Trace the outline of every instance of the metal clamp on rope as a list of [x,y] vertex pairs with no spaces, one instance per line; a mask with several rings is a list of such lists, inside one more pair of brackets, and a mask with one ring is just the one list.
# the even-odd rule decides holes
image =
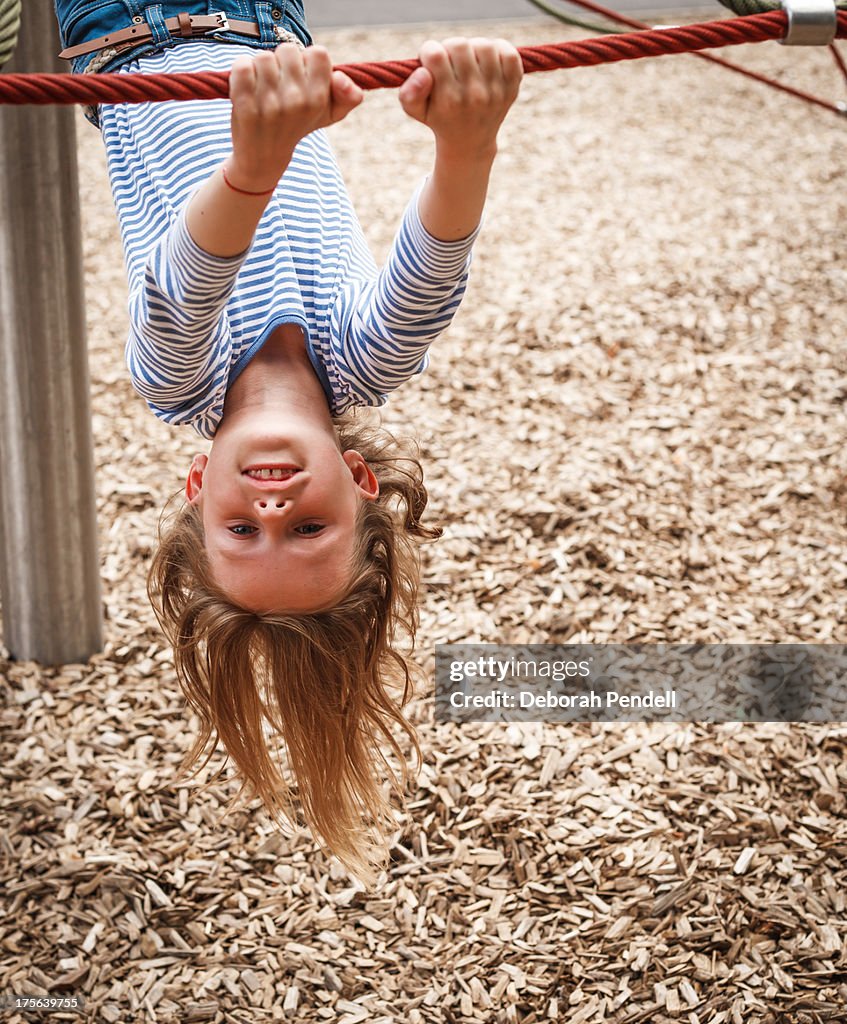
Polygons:
[[837,28],[837,21],[835,0],[780,0],[788,18],[788,26],[786,36],[779,41],[784,45],[828,45],[835,39]]

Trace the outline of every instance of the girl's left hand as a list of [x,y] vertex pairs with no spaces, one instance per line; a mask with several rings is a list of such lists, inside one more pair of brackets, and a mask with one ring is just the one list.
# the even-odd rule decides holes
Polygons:
[[422,46],[419,55],[421,65],[401,86],[399,96],[402,107],[409,116],[429,126],[435,135],[439,154],[460,157],[488,156],[496,150],[497,131],[518,94],[523,74],[522,60],[516,48],[506,40],[452,38],[442,44],[431,40]]

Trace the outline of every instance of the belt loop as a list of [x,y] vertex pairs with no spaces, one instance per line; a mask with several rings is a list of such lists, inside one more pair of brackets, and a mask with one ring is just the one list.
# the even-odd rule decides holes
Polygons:
[[276,2],[265,2],[265,0],[258,0],[255,4],[255,13],[260,32],[260,42],[273,44],[277,42],[276,26],[282,27],[284,0],[276,0]]
[[144,16],[153,34],[152,38],[150,42],[155,45],[162,46],[174,46],[174,40],[172,35],[166,25],[162,10],[163,5],[159,3],[149,4],[144,8]]

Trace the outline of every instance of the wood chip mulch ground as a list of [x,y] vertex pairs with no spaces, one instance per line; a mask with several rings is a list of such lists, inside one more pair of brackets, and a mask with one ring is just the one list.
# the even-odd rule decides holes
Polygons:
[[[88,305],[108,648],[88,663],[51,669],[1,660],[2,747],[0,993],[84,995],[86,1019],[107,1022],[248,1022],[596,1024],[808,1024],[847,1021],[847,728],[843,725],[434,725],[426,688],[411,707],[426,758],[405,819],[399,816],[390,869],[368,894],[306,836],[280,835],[254,806],[220,817],[237,784],[228,776],[207,791],[172,781],[193,732],[143,589],[161,505],[177,490],[198,441],[155,420],[131,389],[121,360],[126,324],[122,259],[98,135],[79,119]],[[629,641],[847,642],[847,348],[847,195],[843,183],[847,123],[689,57],[529,76],[505,128],[468,297],[452,329],[434,346],[431,370],[398,393],[384,414],[388,427],[420,438],[432,496],[430,520],[445,526],[445,538],[426,549],[419,653],[430,686],[435,642],[519,643]],[[404,204],[429,165],[428,132],[403,117],[394,93],[376,94],[332,136],[375,254],[384,256]],[[584,35],[536,20],[498,25],[331,33],[322,38],[337,61],[411,56],[427,35],[502,33],[522,44]],[[731,51],[733,59],[824,95],[843,97],[844,84],[827,52],[772,44]],[[6,1010],[2,1020],[35,1019]]]

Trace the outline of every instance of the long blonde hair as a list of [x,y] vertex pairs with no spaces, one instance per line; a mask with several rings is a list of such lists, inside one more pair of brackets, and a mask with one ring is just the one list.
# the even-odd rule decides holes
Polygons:
[[[302,816],[314,835],[360,880],[370,887],[387,858],[385,834],[396,826],[381,778],[384,773],[405,808],[403,792],[409,778],[406,759],[390,728],[396,723],[411,740],[419,772],[422,758],[415,730],[401,712],[413,695],[410,665],[418,619],[419,541],[438,537],[441,531],[420,524],[428,497],[418,456],[383,429],[350,416],[335,422],[341,451],[353,448],[361,453],[379,480],[379,499],[361,503],[353,574],[345,597],[330,610],[304,615],[259,615],[235,605],[213,583],[206,557],[201,517],[196,507],[186,503],[160,525],[160,543],[150,570],[147,589],[161,626],[173,646],[177,676],[188,703],[200,719],[200,731],[179,769],[182,777],[207,753],[197,772],[207,765],[219,739],[243,781],[237,796],[258,797],[274,820],[299,823],[291,784],[272,755],[265,734],[267,726],[283,741]],[[400,782],[380,746],[385,741],[403,766]],[[399,703],[390,693],[403,684]],[[395,641],[405,635],[402,653]]]

